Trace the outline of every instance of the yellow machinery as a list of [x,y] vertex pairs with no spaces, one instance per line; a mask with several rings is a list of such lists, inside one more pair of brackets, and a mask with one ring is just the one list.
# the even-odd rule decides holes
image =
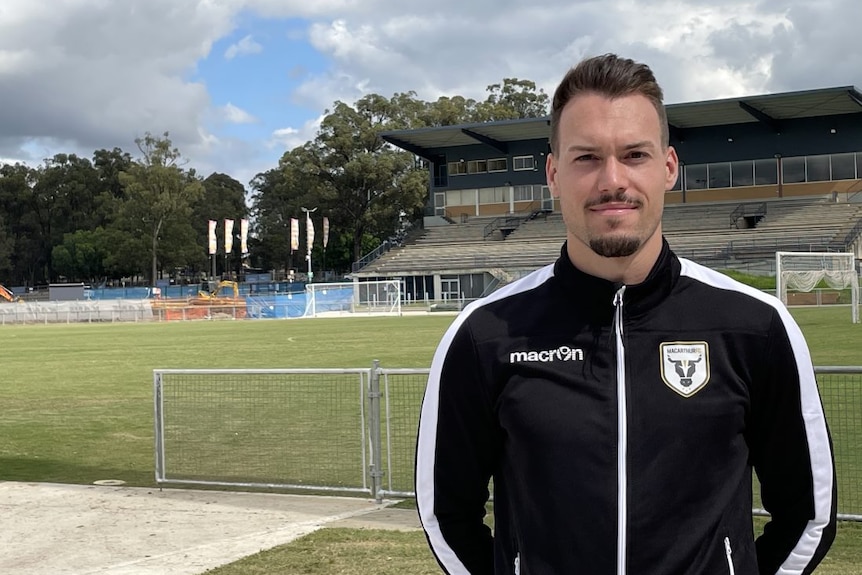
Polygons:
[[200,290],[195,302],[200,303],[211,303],[215,300],[229,300],[236,301],[240,299],[239,292],[238,283],[234,281],[222,280],[210,291]]

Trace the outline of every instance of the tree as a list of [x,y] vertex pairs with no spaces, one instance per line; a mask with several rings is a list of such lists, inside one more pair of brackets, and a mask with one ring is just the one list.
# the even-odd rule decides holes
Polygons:
[[52,259],[55,271],[71,280],[80,280],[90,283],[98,283],[99,278],[105,278],[107,274],[105,264],[107,254],[111,251],[112,246],[103,227],[99,227],[93,230],[78,230],[73,233],[66,233],[61,244],[54,247],[52,251]]
[[12,271],[12,256],[14,252],[14,239],[8,234],[6,222],[4,218],[0,215],[0,278],[4,278],[8,277]]
[[[301,219],[304,215],[301,208],[319,207],[326,195],[323,190],[325,183],[320,176],[320,159],[317,154],[317,150],[310,142],[284,154],[280,160],[278,168],[257,174],[251,183],[252,191],[251,200],[255,234],[260,243],[253,256],[260,258],[262,267],[290,269],[295,267],[294,254],[291,248],[290,225],[291,218]],[[304,244],[305,238],[300,233],[300,242]]]
[[19,163],[17,164],[0,166],[0,212],[4,217],[4,229],[7,240],[12,246],[12,252],[9,256],[9,273],[3,277],[4,283],[33,285],[37,279],[36,275],[40,256],[38,231],[29,215],[30,210],[28,202],[37,178],[37,171],[27,166]]
[[48,159],[36,171],[36,180],[28,197],[30,210],[27,216],[32,219],[38,232],[40,251],[39,261],[45,266],[44,277],[49,281],[57,280],[53,267],[52,255],[54,246],[62,243],[64,235],[82,229],[93,229],[101,220],[97,211],[97,197],[99,186],[98,174],[88,159],[66,154],[57,154],[52,158]]
[[[119,180],[125,189],[126,199],[120,209],[120,215],[126,230],[135,234],[148,238],[151,266],[150,281],[153,286],[157,278],[160,241],[168,226],[188,227],[193,205],[205,191],[200,181],[192,174],[185,173],[181,167],[182,157],[178,149],[173,148],[167,132],[160,138],[147,133],[143,138],[137,138],[135,142],[142,156],[125,171],[120,173]],[[182,230],[170,230],[170,235],[193,237],[193,233],[187,233]],[[177,245],[175,249],[185,249],[183,245]]]
[[427,104],[423,113],[419,116],[417,124],[410,127],[434,127],[454,125],[470,122],[476,117],[476,101],[472,99],[466,99],[461,96],[447,97],[443,96],[434,102]]
[[402,213],[410,214],[423,205],[427,190],[427,179],[424,172],[417,168],[412,154],[399,150],[384,142],[380,136],[381,132],[403,124],[403,117],[398,114],[398,100],[403,104],[403,98],[397,96],[390,101],[373,93],[358,100],[353,107],[339,101],[322,121],[320,131],[311,148],[311,155],[323,184],[320,188],[321,201],[334,227],[351,233],[354,261],[362,257],[363,239],[367,233],[382,241],[394,232]]
[[502,83],[489,85],[486,90],[489,94],[485,101],[477,105],[473,121],[482,122],[527,118],[539,118],[547,115],[549,107],[549,97],[542,89],[536,91],[536,84],[528,80],[520,80],[516,78],[504,78]]
[[[207,222],[214,219],[224,225],[224,219],[231,219],[235,221],[233,236],[233,253],[237,253],[240,248],[240,220],[248,216],[248,209],[245,199],[245,188],[240,182],[225,174],[213,173],[201,182],[204,190],[199,200],[193,204],[192,220],[195,233],[193,241],[194,245],[198,247],[196,262],[203,258],[203,263],[206,264],[208,241],[208,231]],[[225,255],[223,239],[216,243],[222,246],[220,253]],[[235,258],[235,262],[240,262],[240,258]]]

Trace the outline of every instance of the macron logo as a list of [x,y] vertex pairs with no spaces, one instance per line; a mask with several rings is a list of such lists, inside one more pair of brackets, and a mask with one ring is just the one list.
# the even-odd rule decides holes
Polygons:
[[546,363],[558,361],[584,361],[584,353],[582,349],[562,346],[556,349],[537,351],[516,351],[510,353],[509,363],[540,362]]

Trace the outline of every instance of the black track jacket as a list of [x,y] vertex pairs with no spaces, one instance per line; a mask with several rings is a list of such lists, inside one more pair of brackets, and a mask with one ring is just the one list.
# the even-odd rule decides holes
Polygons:
[[[836,489],[831,444],[806,343],[797,325],[779,300],[673,254],[665,241],[660,257],[643,284],[622,286],[586,274],[573,267],[564,248],[558,261],[466,307],[445,334],[434,357],[422,409],[417,444],[416,491],[421,522],[438,563],[451,575],[701,575],[810,574],[835,538]],[[773,517],[755,544],[752,525],[752,466],[760,480],[763,505]],[[493,477],[495,535],[483,523],[489,480]]]

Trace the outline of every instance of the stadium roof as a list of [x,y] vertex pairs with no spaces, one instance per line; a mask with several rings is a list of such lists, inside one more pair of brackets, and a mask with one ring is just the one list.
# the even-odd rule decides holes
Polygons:
[[[666,109],[672,136],[686,129],[724,125],[760,122],[779,132],[782,121],[813,117],[858,113],[862,113],[862,94],[855,86],[830,88],[666,105]],[[546,117],[448,126],[386,132],[382,134],[383,139],[399,147],[422,157],[428,157],[431,150],[484,143],[493,147],[502,153],[508,153],[508,142],[535,139],[545,139],[549,138],[550,118]]]

